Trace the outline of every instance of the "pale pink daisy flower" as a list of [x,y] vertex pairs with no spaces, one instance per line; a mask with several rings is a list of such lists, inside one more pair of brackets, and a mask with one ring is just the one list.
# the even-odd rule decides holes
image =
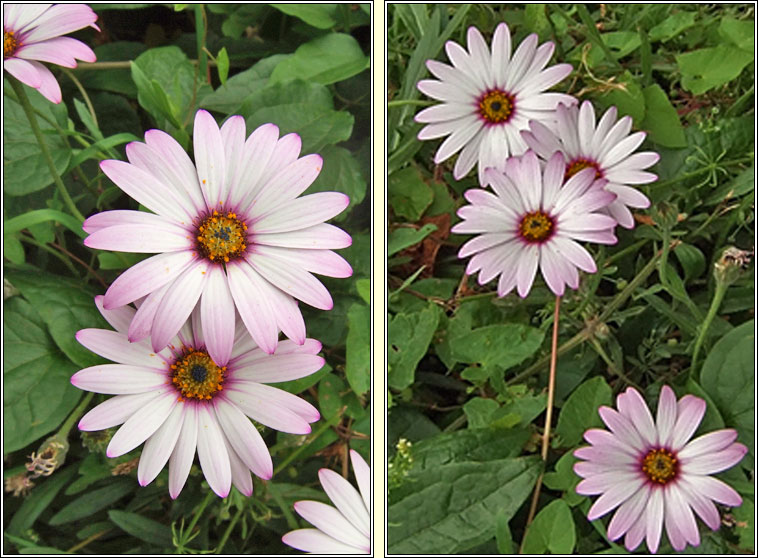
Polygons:
[[145,142],[132,142],[125,148],[129,162],[103,160],[101,170],[124,191],[154,213],[123,210],[106,211],[87,218],[82,228],[90,234],[83,243],[91,248],[129,252],[158,253],[120,274],[105,294],[104,305],[111,310],[147,296],[128,329],[131,342],[151,336],[153,350],[162,350],[179,330],[198,302],[208,352],[216,362],[225,362],[231,354],[236,310],[256,343],[265,352],[274,353],[280,330],[299,345],[306,341],[305,325],[296,299],[326,311],[334,306],[329,292],[312,273],[334,277],[349,277],[353,272],[348,262],[331,250],[351,245],[351,237],[340,229],[324,222],[348,207],[348,196],[338,192],[321,192],[299,197],[321,172],[322,158],[316,154],[300,157],[301,139],[294,133],[279,138],[279,129],[271,123],[259,127],[245,140],[245,120],[240,116],[229,117],[220,130],[211,114],[200,109],[194,122],[194,164],[176,141],[163,131],[151,130],[145,133]]
[[103,308],[103,296],[97,296],[96,305],[104,317],[116,331],[97,329],[81,329],[76,336],[79,342],[93,352],[117,363],[90,367],[77,372],[70,378],[73,385],[84,390],[116,396],[90,410],[78,423],[82,431],[95,431],[121,425],[109,443],[106,453],[107,457],[118,457],[144,444],[138,467],[138,481],[143,487],[153,481],[168,461],[169,465],[169,494],[175,499],[183,488],[197,452],[202,471],[212,490],[221,497],[228,496],[232,482],[244,495],[252,495],[253,487],[250,471],[262,479],[271,479],[273,472],[272,461],[264,440],[248,417],[270,428],[284,432],[302,435],[312,432],[309,424],[320,419],[319,411],[304,399],[266,384],[302,378],[317,371],[324,365],[324,359],[316,354],[322,349],[319,341],[308,339],[300,346],[289,340],[280,342],[274,354],[268,354],[256,346],[241,323],[236,324],[233,349],[228,362],[215,362],[208,353],[197,310],[165,350],[154,352],[147,341],[131,343],[126,333],[135,313],[134,307],[125,306],[110,310]]
[[645,209],[650,206],[650,199],[629,184],[647,184],[657,180],[657,175],[643,170],[655,164],[660,158],[659,154],[649,151],[633,153],[645,139],[646,132],[630,133],[633,119],[628,115],[617,121],[617,107],[610,107],[597,124],[593,105],[586,100],[581,107],[558,105],[556,133],[539,121],[530,122],[530,129],[521,132],[524,141],[545,160],[557,151],[563,152],[568,163],[567,177],[585,168],[594,168],[597,178],[607,179],[605,189],[618,196],[605,210],[624,228],[634,228],[634,220],[629,207]]
[[355,450],[350,450],[351,460],[359,491],[340,475],[331,470],[323,468],[319,471],[320,482],[330,500],[335,504],[336,508],[317,501],[299,501],[293,504],[297,513],[317,528],[297,529],[286,534],[281,538],[285,544],[306,552],[322,554],[369,554],[371,549],[370,530],[370,467]]
[[598,270],[592,256],[576,240],[613,245],[617,240],[613,232],[614,219],[598,212],[614,199],[614,195],[603,189],[603,181],[595,180],[594,171],[586,169],[565,180],[565,160],[561,153],[554,154],[542,170],[536,154],[530,150],[520,157],[512,157],[507,160],[504,174],[493,168],[485,170],[485,183],[492,186],[494,193],[481,188],[471,189],[463,194],[471,204],[458,209],[458,215],[464,220],[452,227],[451,232],[462,234],[480,234],[461,246],[458,256],[462,258],[473,255],[466,268],[466,274],[479,273],[478,282],[482,285],[499,276],[497,295],[503,297],[516,287],[520,297],[527,297],[539,267],[548,287],[558,296],[563,295],[565,284],[576,290],[579,283],[578,269],[592,273]]
[[618,411],[605,406],[599,407],[599,414],[610,430],[591,429],[584,433],[584,439],[592,445],[573,451],[576,458],[587,460],[574,464],[574,470],[583,480],[576,486],[576,492],[583,495],[601,495],[589,510],[588,519],[592,521],[619,507],[608,525],[607,537],[614,541],[625,535],[625,547],[631,552],[646,538],[648,550],[654,553],[658,550],[663,524],[673,549],[681,552],[688,543],[696,547],[700,542],[700,535],[693,511],[713,530],[717,530],[722,522],[714,501],[727,506],[739,506],[742,500],[738,493],[724,482],[709,475],[723,471],[739,463],[747,451],[745,445],[735,442],[738,433],[732,429],[723,429],[702,435],[690,441],[705,413],[706,401],[692,395],[686,395],[677,402],[675,394],[668,385],[661,389],[655,422],[642,396],[632,387],[617,396]]
[[538,47],[538,35],[532,34],[522,41],[512,56],[511,36],[507,24],[500,22],[494,33],[491,51],[478,29],[470,27],[467,35],[468,51],[454,41],[448,41],[444,47],[453,66],[432,60],[427,61],[427,68],[439,80],[422,80],[416,85],[421,92],[444,103],[423,110],[416,115],[415,121],[428,124],[418,134],[418,139],[427,140],[448,136],[442,143],[436,153],[434,161],[438,165],[460,150],[453,172],[456,181],[466,175],[478,162],[479,182],[484,184],[484,170],[488,167],[495,167],[502,171],[509,155],[522,155],[528,147],[518,132],[528,127],[529,120],[543,120],[554,121],[556,108],[559,103],[571,104],[577,102],[571,95],[543,92],[564,79],[572,70],[571,64],[558,64],[544,69],[553,54],[554,44],[550,41]]
[[61,92],[58,82],[49,69],[40,62],[46,62],[69,68],[76,68],[76,59],[88,62],[96,62],[96,55],[89,47],[80,41],[63,35],[88,26],[100,31],[95,22],[98,17],[89,6],[80,4],[3,4],[4,36],[4,51],[3,68],[21,82],[37,90],[46,98],[54,103],[61,103]]

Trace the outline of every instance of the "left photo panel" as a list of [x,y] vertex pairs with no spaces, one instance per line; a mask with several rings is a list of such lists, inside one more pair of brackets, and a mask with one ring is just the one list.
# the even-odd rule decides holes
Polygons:
[[51,4],[3,3],[4,38],[3,145],[3,358],[4,554],[30,553],[155,554],[372,554],[371,289],[371,238],[372,42],[372,4]]

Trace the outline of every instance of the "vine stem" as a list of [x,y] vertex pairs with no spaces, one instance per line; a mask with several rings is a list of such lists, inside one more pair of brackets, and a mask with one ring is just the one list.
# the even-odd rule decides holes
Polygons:
[[[549,446],[554,398],[557,357],[559,321],[561,296],[557,296],[555,304],[549,375],[547,406],[546,411],[545,426],[542,439],[541,454],[543,462],[547,461]],[[535,515],[544,474],[544,468],[537,479],[529,512],[520,548],[518,553],[523,553],[523,548],[530,524],[533,520]]]
[[65,203],[72,215],[77,218],[80,222],[84,222],[85,218],[79,211],[67,190],[61,178],[58,173],[36,118],[35,112],[23,86],[19,81],[11,76],[9,76],[9,80],[14,91],[29,121],[31,129],[37,140],[44,158],[48,166],[52,176]]

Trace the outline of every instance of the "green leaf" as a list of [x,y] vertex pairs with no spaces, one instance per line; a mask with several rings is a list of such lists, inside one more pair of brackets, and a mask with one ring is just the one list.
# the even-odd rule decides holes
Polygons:
[[693,245],[682,242],[674,248],[674,252],[684,271],[684,282],[687,283],[694,279],[699,277],[705,271],[706,263],[705,257],[700,249]]
[[496,517],[496,541],[499,554],[514,555],[514,549],[512,535],[508,524],[509,520],[508,516],[502,510],[498,510]]
[[403,390],[414,382],[416,367],[425,354],[431,342],[442,312],[440,308],[434,304],[430,304],[420,312],[395,314],[388,325],[388,373],[387,377],[388,385],[394,389]]
[[326,85],[345,80],[369,68],[370,64],[370,58],[364,54],[356,39],[349,35],[341,33],[331,33],[315,39],[298,47],[294,54],[281,62],[273,71],[271,77],[271,84],[296,79],[312,81]]
[[[75,471],[74,467],[67,467],[63,469],[56,471],[54,475],[41,482],[30,494],[23,502],[19,508],[14,514],[8,526],[7,532],[11,534],[21,535],[33,526],[38,517],[47,509],[63,487],[73,476]],[[10,451],[5,447],[6,452]]]
[[544,554],[548,552],[552,554],[569,554],[573,552],[576,541],[576,531],[570,508],[565,501],[560,499],[552,501],[537,514],[527,532],[523,545],[522,553],[527,554]]
[[[54,182],[52,175],[23,109],[17,101],[8,82],[4,79],[3,134],[3,191],[10,196],[20,196],[41,190]],[[71,156],[71,149],[66,141],[55,132],[55,128],[45,119],[38,115],[37,120],[58,174],[62,175],[66,169]],[[64,104],[56,105],[52,104],[34,89],[22,84],[34,109],[50,120],[56,121],[56,112],[67,110]]]
[[499,513],[510,520],[530,494],[542,465],[538,457],[520,457],[481,462],[454,463],[423,470],[416,474],[410,474],[405,483],[396,490],[396,500],[388,509],[388,517],[392,518],[388,528],[388,553],[393,554],[456,554],[479,545],[495,536],[495,518]]
[[451,339],[451,346],[453,357],[460,362],[471,363],[479,363],[483,366],[487,367],[491,366],[503,371],[519,364],[536,352],[542,344],[544,333],[538,329],[519,324],[500,324],[478,328]]
[[231,77],[220,87],[212,93],[204,97],[201,102],[201,107],[225,114],[239,114],[241,106],[247,97],[265,87],[274,68],[287,56],[279,54],[262,59],[250,68]]
[[530,4],[526,4],[524,12],[524,23],[527,29],[532,32],[537,34],[543,40],[549,36],[551,31],[550,23],[548,19],[546,4]]
[[752,457],[754,450],[754,422],[755,348],[754,319],[736,327],[720,339],[710,351],[701,371],[701,386],[712,397],[723,417],[727,426],[734,427],[739,433],[738,440],[748,447]]
[[679,11],[669,16],[650,30],[649,37],[651,41],[667,41],[673,38],[681,36],[682,32],[691,27],[695,24],[696,13],[691,11]]
[[576,445],[580,442],[585,431],[590,428],[601,425],[601,420],[597,412],[600,405],[611,405],[611,390],[603,377],[597,376],[582,383],[569,397],[561,409],[555,433],[561,437],[563,447],[571,447]]
[[361,396],[369,390],[370,386],[370,308],[363,303],[353,303],[348,310],[348,333],[346,343],[346,355],[345,374],[351,388],[356,395]]
[[350,151],[344,148],[330,145],[324,148],[320,153],[323,158],[323,168],[319,175],[314,182],[303,194],[309,194],[324,191],[338,191],[347,195],[350,199],[348,207],[333,220],[338,221],[344,220],[354,206],[362,202],[365,196],[367,188],[367,182],[363,175],[361,166]]
[[99,264],[99,269],[108,270],[118,270],[125,269],[132,266],[146,258],[146,254],[137,254],[117,252],[98,251],[97,255]]
[[428,223],[420,228],[404,227],[400,227],[395,229],[389,234],[387,243],[388,257],[397,253],[404,249],[417,244],[437,229],[436,225]]
[[71,522],[91,516],[99,511],[107,508],[135,489],[134,479],[116,478],[109,485],[84,494],[71,502],[65,506],[50,519],[49,524],[55,526]]
[[370,305],[371,301],[371,280],[366,278],[362,279],[358,279],[355,284],[359,295],[365,303]]
[[754,19],[744,20],[740,20],[730,17],[726,17],[721,20],[719,27],[719,33],[723,39],[733,44],[739,48],[750,53],[754,53],[754,45],[755,23]]
[[318,398],[319,406],[323,419],[327,420],[331,418],[339,412],[343,405],[341,393],[345,391],[345,382],[339,377],[334,374],[330,373],[324,376],[319,383],[318,390]]
[[[466,402],[463,406],[463,410],[467,418],[468,426],[472,429],[489,427],[491,415],[499,408],[499,404],[493,399],[487,399],[479,397],[474,397]],[[470,381],[472,379],[461,376]]]
[[606,93],[598,94],[595,99],[603,110],[611,106],[617,106],[619,116],[630,115],[633,119],[635,124],[639,126],[644,119],[645,115],[645,97],[637,79],[628,71],[626,71],[616,80],[617,86],[612,88]]
[[226,84],[229,72],[230,64],[229,57],[225,46],[219,52],[216,58],[218,74],[222,86]]
[[732,510],[732,514],[736,520],[735,531],[739,538],[739,545],[743,548],[753,551],[755,543],[754,539],[755,529],[754,517],[755,511],[755,505],[750,499],[744,498],[742,505]]
[[38,312],[48,329],[54,341],[70,360],[82,368],[103,363],[103,359],[89,351],[77,342],[74,336],[78,330],[91,327],[110,328],[100,314],[94,303],[94,294],[85,283],[45,273],[19,272],[9,272],[6,276]]
[[720,203],[726,200],[741,197],[747,194],[752,194],[755,186],[755,168],[753,163],[751,166],[743,170],[732,180],[718,187],[709,195],[705,198],[704,203],[708,205],[712,205]]
[[101,160],[101,152],[110,150],[112,148],[122,144],[134,141],[142,141],[131,133],[119,133],[97,141],[84,149],[74,151],[74,156],[69,163],[67,172],[73,169],[85,161],[90,159]]
[[418,170],[414,167],[407,167],[390,175],[388,182],[388,203],[398,217],[403,217],[410,222],[417,221],[432,202],[434,197],[433,191],[422,178]]
[[33,307],[20,297],[13,297],[5,301],[4,316],[4,336],[3,369],[4,393],[3,450],[6,454],[20,449],[58,427],[78,402],[81,392],[71,385],[70,377],[79,369],[66,359],[46,332],[44,323]]
[[563,498],[569,506],[575,506],[585,499],[585,497],[576,493],[575,488],[581,479],[573,470],[573,465],[579,460],[573,456],[573,452],[569,451],[562,456],[555,465],[555,471],[546,473],[543,479],[545,486],[550,489],[564,492]]
[[87,233],[83,231],[81,223],[73,217],[60,211],[49,209],[41,209],[28,212],[8,220],[4,222],[3,231],[6,235],[15,233],[40,223],[52,221],[59,223],[63,225],[78,236],[83,239],[87,237]]
[[413,445],[411,453],[413,460],[413,471],[429,470],[457,462],[483,462],[513,457],[517,457],[530,435],[529,431],[524,429],[513,429],[477,428],[448,433],[443,433],[421,440]]
[[21,265],[25,263],[25,252],[22,244],[16,236],[4,232],[3,241],[3,256],[12,262],[18,265]]
[[753,53],[728,45],[722,44],[715,47],[701,49],[691,52],[676,55],[677,64],[682,74],[682,87],[693,94],[698,95],[729,82],[738,77],[742,71],[753,59]]
[[[93,70],[77,69],[77,77],[88,92],[95,90],[106,91],[125,95],[132,99],[137,98],[137,89],[131,77],[130,69]],[[93,47],[98,62],[111,61],[134,60],[147,49],[146,45],[138,42],[116,41]]]
[[160,547],[172,547],[172,533],[170,528],[156,521],[143,517],[138,514],[117,510],[108,510],[108,518],[119,527],[129,534],[136,538]]
[[675,148],[686,147],[687,143],[679,117],[664,91],[655,83],[643,89],[646,111],[641,127],[649,132],[651,140],[663,146]]
[[336,4],[269,4],[273,7],[288,15],[296,17],[308,24],[319,29],[328,29],[334,26],[336,23],[334,16],[337,6]]

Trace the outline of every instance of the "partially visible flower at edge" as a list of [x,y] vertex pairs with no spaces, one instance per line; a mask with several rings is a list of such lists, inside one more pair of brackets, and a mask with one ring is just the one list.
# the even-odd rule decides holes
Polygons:
[[732,507],[741,505],[742,499],[736,491],[724,482],[709,475],[729,469],[740,462],[748,450],[745,445],[735,442],[738,433],[733,429],[722,429],[702,435],[690,441],[705,413],[706,401],[688,393],[677,402],[673,389],[664,385],[661,390],[655,423],[646,403],[638,391],[631,387],[617,397],[618,411],[604,405],[599,408],[600,417],[610,430],[591,429],[584,433],[584,439],[592,445],[574,451],[575,457],[585,460],[574,464],[574,470],[583,480],[576,486],[576,492],[583,495],[600,495],[588,512],[588,520],[593,521],[618,507],[608,526],[608,538],[614,541],[625,535],[625,547],[631,552],[646,538],[649,551],[655,553],[658,549],[664,523],[668,538],[675,550],[680,551],[688,545],[699,546],[700,536],[693,510],[711,530],[717,530],[721,523],[719,513],[713,501]]
[[556,133],[539,121],[530,121],[530,129],[521,131],[522,139],[546,161],[556,151],[564,152],[567,162],[567,177],[585,168],[595,169],[597,179],[607,179],[605,189],[618,197],[605,209],[621,226],[628,229],[634,227],[634,219],[628,207],[645,209],[650,206],[650,199],[629,184],[647,184],[657,180],[657,175],[643,170],[657,162],[661,156],[651,151],[633,153],[645,139],[646,132],[630,133],[633,119],[628,115],[617,121],[617,107],[610,107],[597,123],[594,109],[591,101],[584,101],[580,107],[559,105],[556,112],[557,116]]
[[422,110],[415,117],[415,121],[427,124],[418,134],[418,140],[428,140],[448,136],[437,150],[434,161],[438,165],[460,150],[453,173],[456,180],[462,179],[478,162],[479,184],[485,183],[484,170],[490,166],[502,171],[508,155],[521,155],[528,147],[518,132],[528,127],[529,120],[546,120],[553,123],[555,119],[555,110],[559,103],[576,104],[576,98],[566,94],[545,91],[565,78],[572,70],[571,64],[557,64],[544,70],[555,48],[551,41],[538,46],[538,36],[532,33],[522,41],[512,56],[511,36],[507,23],[500,23],[494,33],[491,50],[476,27],[470,27],[467,34],[468,52],[460,45],[450,40],[444,47],[453,66],[433,60],[427,60],[427,67],[438,80],[421,80],[417,85],[419,91],[443,103]]
[[319,472],[319,479],[330,500],[335,504],[336,508],[320,502],[312,501],[299,501],[294,504],[295,510],[306,520],[317,528],[299,529],[286,534],[281,538],[285,544],[306,552],[324,554],[369,554],[371,549],[370,532],[370,467],[355,450],[350,450],[350,456],[359,491],[335,471],[323,468]]
[[494,193],[480,188],[467,190],[464,195],[471,204],[458,209],[458,215],[464,220],[450,229],[456,234],[480,234],[464,244],[457,255],[461,258],[473,255],[466,268],[466,274],[479,273],[478,283],[483,285],[499,275],[497,295],[503,297],[516,287],[521,298],[527,297],[539,267],[548,287],[558,296],[564,295],[565,285],[578,289],[579,279],[577,268],[593,274],[597,267],[590,253],[575,241],[586,241],[613,245],[617,240],[613,232],[616,222],[610,217],[598,212],[616,197],[603,189],[604,181],[594,179],[594,171],[586,169],[565,180],[565,160],[561,153],[554,153],[542,171],[536,154],[531,150],[522,156],[508,158],[504,174],[490,167],[484,174]]
[[127,269],[109,286],[104,299],[105,308],[116,308],[146,296],[127,332],[133,342],[150,336],[154,351],[163,350],[198,304],[207,348],[216,363],[226,365],[234,337],[235,308],[257,345],[270,354],[276,349],[280,330],[299,345],[305,342],[306,327],[296,299],[320,309],[330,310],[334,304],[328,290],[312,273],[333,277],[350,277],[353,268],[332,250],[350,246],[352,237],[340,229],[324,222],[346,209],[350,199],[340,192],[319,192],[299,197],[319,175],[324,161],[316,153],[300,157],[301,139],[296,133],[279,137],[279,129],[271,123],[260,126],[246,139],[245,118],[231,115],[220,129],[208,111],[197,111],[193,133],[195,164],[171,136],[159,130],[146,131],[145,142],[132,142],[125,147],[129,162],[106,160],[101,163],[102,170],[117,186],[152,212],[122,210],[105,211],[89,217],[82,226],[89,234],[84,245],[96,249],[157,254]]
[[147,341],[132,343],[127,339],[127,330],[135,312],[130,305],[107,311],[103,306],[103,296],[95,298],[98,309],[115,330],[85,329],[76,333],[77,340],[91,351],[118,364],[95,365],[72,375],[71,383],[82,390],[117,395],[90,410],[79,422],[79,428],[87,432],[121,425],[108,444],[106,456],[119,457],[145,443],[139,462],[138,481],[143,487],[153,481],[165,464],[169,462],[169,494],[175,499],[182,490],[197,452],[203,473],[212,490],[221,497],[227,497],[232,483],[246,496],[254,491],[250,470],[262,479],[270,479],[273,473],[272,460],[262,436],[247,417],[275,430],[301,435],[311,433],[310,423],[320,420],[319,412],[308,402],[294,395],[266,384],[292,380],[307,376],[322,368],[325,359],[317,355],[321,348],[319,341],[307,338],[302,346],[290,341],[282,341],[274,354],[267,354],[255,345],[242,324],[237,321],[233,349],[229,362],[221,367],[208,355],[197,310],[167,348],[156,353]]
[[76,68],[76,59],[87,62],[96,62],[96,56],[92,49],[80,41],[63,35],[88,26],[100,31],[95,23],[98,17],[96,13],[85,4],[3,4],[4,46],[3,68],[21,82],[37,90],[46,98],[56,104],[62,101],[60,86],[50,70],[40,62],[52,63],[69,68]]

